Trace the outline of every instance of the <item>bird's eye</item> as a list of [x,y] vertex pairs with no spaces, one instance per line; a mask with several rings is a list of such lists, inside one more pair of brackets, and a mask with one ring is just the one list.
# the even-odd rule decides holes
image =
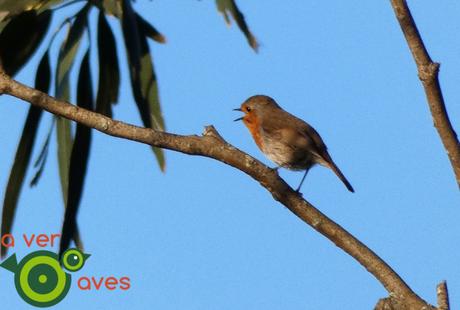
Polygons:
[[250,112],[251,110],[252,109],[248,106],[245,108],[247,112]]

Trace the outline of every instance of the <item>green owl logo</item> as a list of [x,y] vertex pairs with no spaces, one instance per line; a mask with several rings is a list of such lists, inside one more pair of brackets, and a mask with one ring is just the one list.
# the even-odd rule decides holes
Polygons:
[[14,273],[16,290],[22,299],[33,306],[42,307],[49,307],[57,304],[66,296],[70,288],[71,282],[71,274],[64,271],[61,265],[68,271],[73,272],[80,270],[84,265],[85,262],[90,255],[82,253],[80,250],[73,248],[64,252],[60,262],[58,255],[54,252],[43,250],[33,252],[24,257],[18,265],[15,253],[0,264],[0,266]]

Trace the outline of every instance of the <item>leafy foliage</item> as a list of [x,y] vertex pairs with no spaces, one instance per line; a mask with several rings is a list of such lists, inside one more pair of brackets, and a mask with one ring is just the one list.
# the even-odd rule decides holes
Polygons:
[[[74,62],[79,56],[80,47],[86,38],[89,43],[80,66],[76,94],[77,105],[111,117],[113,105],[117,103],[120,84],[120,72],[117,53],[117,39],[106,16],[113,16],[120,21],[125,46],[133,96],[144,126],[157,130],[165,130],[165,124],[161,111],[157,77],[149,44],[149,38],[158,43],[166,43],[166,38],[154,26],[135,11],[130,0],[90,0],[86,1],[42,0],[3,0],[0,22],[0,46],[9,48],[0,48],[0,63],[7,74],[14,75],[25,65],[47,36],[48,30],[56,4],[82,6],[75,14],[66,18],[64,22],[49,39],[48,46],[38,67],[35,88],[50,94],[50,82],[54,80],[56,98],[72,102],[70,78]],[[91,130],[85,127],[71,124],[69,120],[59,117],[53,117],[51,126],[34,165],[37,169],[30,185],[37,185],[44,169],[52,133],[56,130],[59,170],[63,200],[66,207],[60,249],[61,254],[73,239],[78,247],[82,247],[76,219],[83,191],[91,145]],[[25,178],[42,114],[41,110],[31,105],[24,127],[8,182],[3,205],[1,234],[11,233],[21,188]],[[246,37],[251,47],[256,50],[258,46],[234,0],[216,0],[218,8],[229,24],[229,13]],[[98,83],[96,99],[94,97],[90,61],[90,57],[93,47],[89,34],[93,27],[97,27]],[[68,31],[60,45],[56,66],[53,76],[49,58],[54,39],[63,28]],[[153,151],[162,172],[165,168],[165,159],[163,150],[153,147]],[[97,22],[93,26],[89,17],[92,8],[97,8],[99,12]],[[1,247],[1,256],[6,255],[6,248]]]
[[[15,75],[20,68],[25,64],[43,39],[47,32],[52,16],[51,11],[46,11],[40,14],[35,11],[28,11],[23,13],[22,13],[10,21],[0,34],[0,58],[5,72],[11,75]],[[9,48],[2,48],[7,46]]]
[[225,20],[227,24],[231,24],[228,14],[230,14],[236,22],[241,31],[243,32],[250,46],[257,52],[259,45],[255,37],[251,32],[248,27],[245,20],[244,16],[238,8],[234,0],[216,0],[218,9],[223,15]]

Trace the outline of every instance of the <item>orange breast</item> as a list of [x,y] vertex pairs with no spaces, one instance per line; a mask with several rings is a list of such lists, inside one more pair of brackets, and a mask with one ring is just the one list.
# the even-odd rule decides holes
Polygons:
[[251,113],[252,114],[247,114],[243,119],[243,121],[246,126],[249,130],[254,140],[258,146],[262,151],[264,150],[263,141],[263,140],[260,133],[260,122],[258,118],[257,118],[255,114]]

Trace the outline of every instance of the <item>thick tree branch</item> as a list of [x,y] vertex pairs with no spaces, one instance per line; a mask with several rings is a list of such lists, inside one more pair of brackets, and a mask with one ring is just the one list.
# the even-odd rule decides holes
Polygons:
[[418,71],[418,75],[423,85],[433,120],[435,126],[446,150],[455,174],[458,185],[460,188],[460,145],[456,134],[450,122],[446,109],[438,78],[439,66],[441,65],[432,61],[427,51],[405,0],[390,0],[399,23],[409,46],[411,52],[416,63]]
[[354,258],[381,282],[392,297],[398,299],[410,309],[435,309],[414,293],[395,271],[371,250],[340,226],[323,214],[303,198],[278,176],[276,171],[266,166],[256,159],[227,143],[216,131],[212,126],[207,126],[203,136],[184,136],[161,132],[124,123],[61,101],[13,80],[4,73],[0,73],[0,94],[7,94],[22,99],[51,113],[77,122],[112,136],[131,140],[192,155],[198,155],[212,158],[232,166],[244,172],[257,181],[272,194],[274,198],[305,222]]

